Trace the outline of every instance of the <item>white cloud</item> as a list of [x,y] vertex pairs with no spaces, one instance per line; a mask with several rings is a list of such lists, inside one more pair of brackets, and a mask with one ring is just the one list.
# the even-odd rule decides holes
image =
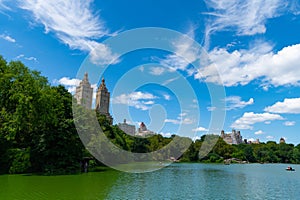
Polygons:
[[18,55],[15,59],[20,59],[24,57],[26,55],[23,54]]
[[300,13],[300,2],[298,1],[290,1],[290,11],[295,15],[299,15]]
[[168,133],[162,132],[158,133],[164,137],[172,137],[170,136],[174,135],[174,133],[166,132]]
[[165,81],[164,82],[162,85],[166,85],[177,80],[179,77],[174,77],[176,78],[172,78]]
[[294,121],[287,121],[283,123],[285,124],[283,125],[288,126],[293,126],[297,123]]
[[46,33],[51,32],[55,33],[56,37],[65,44],[69,45],[70,48],[77,49],[91,53],[91,61],[96,64],[118,63],[117,56],[112,53],[109,47],[94,40],[110,34],[104,25],[104,22],[100,19],[99,15],[94,12],[91,5],[94,0],[55,0],[51,1],[37,0],[25,0],[20,2],[20,7],[25,10],[32,12],[35,22],[43,24]]
[[139,92],[135,92],[128,94],[122,94],[118,96],[113,98],[112,102],[115,104],[120,104],[127,105],[133,107],[134,107],[137,109],[144,110],[148,110],[152,107],[149,106],[152,105],[155,103],[153,100],[159,98],[150,93],[145,93],[138,91]]
[[164,59],[160,60],[160,64],[168,68],[169,71],[174,71],[178,70],[187,71],[189,75],[193,75],[191,74],[195,71],[191,69],[188,69],[188,65],[191,64],[196,64],[195,62],[200,60],[202,53],[198,46],[195,45],[194,38],[194,31],[192,30],[186,35],[184,35],[171,43],[174,49],[174,54],[169,55]]
[[178,125],[179,124],[191,124],[195,122],[194,119],[187,117],[188,114],[185,112],[183,112],[179,114],[177,118],[178,119],[165,119],[165,121],[163,122],[176,124]]
[[177,119],[166,119],[163,121],[167,123],[178,124],[176,125],[181,124],[190,124],[194,123],[194,120],[190,118],[185,118],[181,119],[179,118]]
[[260,135],[265,133],[261,130],[260,130],[258,132],[257,130],[254,134],[256,135]]
[[151,67],[150,70],[150,74],[157,76],[161,75],[165,72],[165,68],[163,67]]
[[24,58],[23,59],[30,61],[38,62],[37,58],[32,56],[31,57],[27,57],[23,54],[18,55],[15,59],[16,59],[16,60]]
[[267,121],[282,120],[284,118],[277,114],[265,113],[261,113],[245,112],[242,117],[236,120],[231,126],[232,128],[239,129],[252,129],[254,124]]
[[97,84],[92,84],[91,86],[93,89],[93,100],[97,99],[96,98],[97,88],[98,90]]
[[248,105],[252,105],[254,103],[254,99],[252,98],[251,98],[246,102],[247,101],[243,101],[242,102],[241,97],[237,96],[228,96],[230,97],[226,97],[225,99],[227,106],[226,105],[226,110],[231,110],[239,108],[243,108]]
[[11,9],[7,6],[6,2],[9,2],[9,0],[0,0],[0,12],[1,14],[1,10],[9,10]]
[[248,142],[253,142],[257,140],[253,138],[252,138],[247,139]]
[[218,108],[216,107],[212,106],[214,107],[207,107],[207,110],[210,111],[214,111]]
[[[16,42],[16,40],[10,36],[5,34],[1,34],[0,37],[1,38],[9,42],[14,43]],[[0,5],[1,7],[1,3],[0,1]]]
[[207,23],[205,36],[206,34],[206,45],[209,45],[210,35],[215,32],[222,31],[231,30],[235,31],[239,35],[252,35],[264,33],[266,32],[266,27],[265,25],[267,20],[276,17],[280,15],[280,11],[288,4],[283,1],[279,0],[266,1],[256,0],[246,0],[248,1],[240,0],[223,1],[217,0],[205,0],[206,4],[211,11],[207,13],[210,17]]
[[76,91],[76,86],[78,86],[79,85],[81,80],[77,79],[72,79],[68,77],[62,77],[62,78],[58,80],[56,80],[52,81],[56,84],[60,84],[64,86],[65,86],[69,93],[70,92],[72,94],[74,94]]
[[[248,49],[236,50],[232,52],[227,51],[225,48],[215,48],[209,53],[210,63],[204,67],[198,69],[198,73],[195,74],[195,78],[204,80],[205,81],[227,86],[245,85],[256,79],[261,79],[262,85],[265,89],[269,85],[277,86],[288,85],[300,86],[300,70],[298,70],[298,65],[300,62],[300,44],[285,47],[276,53],[272,52],[272,45],[265,43],[260,44],[254,45],[255,47]],[[221,80],[218,78],[221,77]]]
[[276,102],[274,105],[266,107],[266,108],[263,110],[267,112],[278,113],[283,113],[296,114],[300,114],[300,98],[287,98],[282,102]]
[[199,136],[194,136],[192,139],[193,141],[200,140],[202,138]]
[[274,137],[272,136],[266,136],[266,139],[274,139]]
[[143,104],[148,105],[152,105],[156,103],[153,101],[142,101]]
[[209,130],[203,127],[199,127],[197,128],[192,130],[192,131],[197,132],[206,132]]
[[187,116],[187,113],[185,112],[183,112],[179,114],[179,117],[183,117]]
[[45,32],[53,31],[59,35],[71,36],[78,38],[98,38],[104,36],[108,34],[107,30],[104,27],[103,22],[99,18],[93,11],[91,7],[92,0],[55,0],[51,1],[35,0],[25,0],[21,2],[21,8],[32,12],[34,16],[36,21],[42,23],[45,27]]
[[72,79],[68,77],[64,77],[60,79],[57,81],[57,82],[62,85],[69,86],[78,86],[80,84],[81,80],[77,79]]
[[138,71],[144,72],[145,67],[143,66],[142,66],[138,68],[140,70]]
[[169,101],[171,98],[171,96],[167,94],[164,94],[163,96],[165,100]]
[[30,56],[32,57],[25,57],[26,60],[37,62],[37,58]]
[[165,119],[164,122],[167,123],[177,124],[181,124],[181,120],[175,119]]

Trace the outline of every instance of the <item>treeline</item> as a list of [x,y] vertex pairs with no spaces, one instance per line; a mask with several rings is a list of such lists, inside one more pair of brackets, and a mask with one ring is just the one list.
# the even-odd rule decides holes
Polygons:
[[[92,156],[82,143],[77,132],[74,120],[81,120],[73,117],[72,103],[74,100],[71,94],[62,86],[51,86],[46,78],[41,76],[39,72],[31,70],[18,61],[14,61],[7,63],[0,55],[0,173],[28,173],[37,172],[49,174],[55,174],[76,173],[81,171],[82,167],[81,165],[83,158],[91,158]],[[291,144],[277,144],[274,142],[269,142],[265,144],[237,145],[228,145],[220,137],[210,135],[206,136],[202,136],[200,140],[193,141],[189,138],[179,137],[174,135],[167,139],[161,135],[157,135],[147,138],[140,138],[129,136],[122,131],[115,125],[110,125],[104,116],[97,114],[97,119],[104,133],[109,140],[121,149],[129,152],[144,153],[158,151],[152,159],[160,161],[174,157],[184,162],[221,162],[225,159],[234,158],[251,162],[263,162],[300,163],[300,146],[295,146]],[[87,137],[88,144],[98,143],[97,136],[93,135]],[[74,108],[86,114],[95,111],[86,111],[79,106]],[[98,160],[94,159],[90,162],[94,166],[102,165]],[[128,161],[128,157],[121,158],[119,155],[120,163]],[[108,155],[119,154],[119,151],[113,152],[104,152]],[[81,119],[86,116],[80,115]],[[164,149],[168,144],[168,148]],[[183,155],[179,157],[175,155]],[[134,157],[132,161],[136,161]]]
[[[234,158],[252,163],[287,163],[300,164],[300,144],[296,145],[283,143],[278,144],[274,141],[270,141],[266,143],[254,144],[248,144],[230,145],[225,142],[222,138],[218,136],[208,135],[207,136],[203,135],[200,140],[193,142],[188,151],[185,152],[181,160],[184,161],[205,162],[220,163],[227,159]],[[201,149],[201,146],[205,145],[210,140],[213,138],[218,141],[213,147],[208,154],[200,155],[205,152],[205,149]],[[208,139],[205,137],[211,137]]]

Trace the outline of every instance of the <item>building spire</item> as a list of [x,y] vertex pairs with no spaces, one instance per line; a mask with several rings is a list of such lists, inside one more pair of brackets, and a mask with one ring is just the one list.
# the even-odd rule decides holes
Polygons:
[[101,89],[99,90],[103,90],[107,91],[106,84],[105,85],[105,80],[106,79],[102,78],[101,84],[99,88]]
[[88,74],[89,73],[85,72],[83,81],[86,82],[88,82]]

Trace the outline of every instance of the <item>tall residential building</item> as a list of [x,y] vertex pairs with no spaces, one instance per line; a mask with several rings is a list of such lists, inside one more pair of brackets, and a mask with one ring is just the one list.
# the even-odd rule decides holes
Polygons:
[[136,135],[137,136],[144,137],[148,137],[156,134],[155,132],[148,130],[145,124],[143,123],[145,122],[141,122],[140,127],[139,127],[137,132]]
[[134,136],[136,131],[136,127],[133,125],[128,124],[126,121],[126,120],[125,118],[123,123],[119,123],[118,126],[121,130],[122,130],[127,134],[133,136]]
[[91,109],[92,103],[93,87],[92,89],[90,82],[89,84],[88,75],[89,74],[85,73],[84,76],[83,80],[80,82],[79,86],[76,87],[75,97],[77,101],[77,103],[88,109]]
[[281,136],[279,143],[286,143],[284,138],[282,137]]
[[240,131],[237,131],[233,129],[231,133],[228,133],[226,134],[223,129],[221,132],[221,138],[228,144],[240,144],[244,142],[242,139],[242,137]]
[[106,116],[106,117],[110,122],[112,124],[113,119],[110,114],[109,111],[110,95],[110,91],[109,93],[107,87],[106,89],[105,79],[103,78],[100,86],[98,87],[96,97],[96,111],[101,114]]

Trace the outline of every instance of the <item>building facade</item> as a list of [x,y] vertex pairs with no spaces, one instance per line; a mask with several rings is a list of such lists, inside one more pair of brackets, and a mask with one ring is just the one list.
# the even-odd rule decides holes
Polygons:
[[240,133],[240,131],[237,131],[233,129],[231,133],[225,133],[223,129],[221,132],[221,136],[224,141],[228,144],[239,144],[243,143],[243,141],[242,137]]
[[110,114],[109,112],[110,98],[110,93],[107,88],[105,83],[105,79],[103,78],[101,83],[97,90],[96,97],[96,111],[102,115],[105,115],[106,117],[112,125],[112,123],[113,119]]
[[120,123],[119,122],[118,127],[122,130],[127,134],[133,136],[135,135],[136,131],[136,127],[133,125],[128,124],[126,121],[126,120],[125,118],[123,123]]
[[142,137],[146,137],[151,136],[156,134],[156,133],[147,129],[146,125],[142,122],[141,121],[140,127],[139,127],[137,132],[136,135]]
[[77,101],[77,103],[88,109],[91,109],[92,103],[93,89],[90,84],[88,78],[88,74],[86,73],[85,72],[83,80],[80,82],[79,86],[76,87],[75,98]]
[[284,138],[282,137],[281,136],[279,143],[286,143]]

